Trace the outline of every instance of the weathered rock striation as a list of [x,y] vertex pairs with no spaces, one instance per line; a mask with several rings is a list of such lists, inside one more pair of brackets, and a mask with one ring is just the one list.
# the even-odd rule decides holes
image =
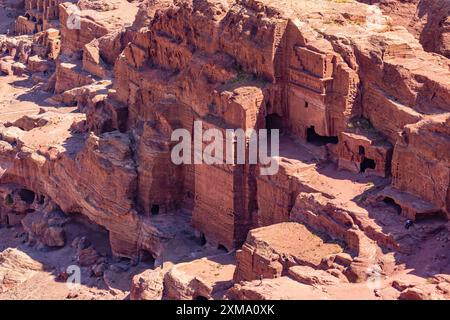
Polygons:
[[435,52],[450,58],[450,5],[448,1],[442,0],[357,0],[366,3],[379,5],[382,11],[393,18],[393,23],[404,26],[419,39],[425,50]]
[[[435,18],[414,35],[373,6],[351,1],[200,0],[80,1],[77,6],[62,2],[56,11],[37,0],[48,20],[59,16],[58,29],[41,28],[34,36],[0,37],[0,70],[11,76],[32,75],[33,81],[52,95],[53,109],[43,109],[37,114],[0,122],[0,211],[3,224],[22,224],[32,238],[51,247],[64,246],[64,221],[51,219],[53,214],[83,215],[107,230],[113,255],[138,260],[150,254],[163,268],[139,274],[132,282],[132,299],[284,298],[283,288],[292,288],[287,298],[303,297],[336,298],[340,289],[360,288],[376,274],[383,278],[385,291],[362,290],[364,298],[418,298],[420,288],[393,288],[392,281],[415,267],[420,277],[427,277],[423,260],[411,258],[426,246],[432,255],[443,256],[432,275],[448,273],[447,243],[434,247],[436,233],[443,232],[441,239],[449,239],[450,188],[450,62],[447,56],[445,23],[440,26],[439,44],[428,41]],[[278,172],[273,175],[262,175],[264,166],[257,164],[175,164],[171,157],[175,142],[170,138],[175,129],[184,129],[193,135],[200,120],[204,129],[281,130]],[[193,227],[200,243],[231,252],[237,248],[235,258],[170,257],[176,266],[169,268],[163,266]],[[446,296],[438,284],[425,289],[424,297]],[[327,295],[314,292],[312,286],[331,287]],[[81,28],[70,27],[75,7]],[[251,151],[248,140],[244,146],[247,155]]]

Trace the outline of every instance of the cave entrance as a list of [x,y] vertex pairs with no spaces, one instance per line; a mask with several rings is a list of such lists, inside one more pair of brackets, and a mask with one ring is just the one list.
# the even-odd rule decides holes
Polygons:
[[273,113],[268,115],[265,117],[266,127],[267,131],[268,129],[268,134],[270,134],[271,130],[276,129],[280,130],[279,131],[279,133],[281,133],[283,128],[283,122],[281,116],[280,117],[277,113]]
[[151,208],[151,214],[154,215],[158,215],[160,212],[160,206],[157,204],[153,204]]
[[312,126],[308,128],[307,129],[307,142],[318,146],[322,146],[328,144],[337,144],[338,142],[338,137],[336,136],[322,136],[316,133],[315,128],[316,127]]
[[402,213],[402,209],[401,206],[396,203],[395,200],[389,197],[385,197],[383,200],[383,202],[387,204],[387,205],[391,207],[400,215]]
[[219,244],[218,246],[218,250],[223,251],[227,253],[228,253],[228,249],[224,246]]
[[27,189],[22,189],[19,191],[19,195],[20,199],[30,205],[31,204],[34,202],[35,198],[35,194],[34,192]]
[[200,301],[204,301],[209,300],[207,297],[200,295],[196,295],[198,296],[195,296],[194,300]]
[[151,253],[145,250],[142,250],[140,253],[139,258],[139,262],[150,266],[152,268],[156,267],[155,266],[155,259]]
[[376,168],[376,164],[374,160],[369,158],[364,157],[362,162],[360,164],[360,172],[364,173],[366,170],[367,169],[374,169]]

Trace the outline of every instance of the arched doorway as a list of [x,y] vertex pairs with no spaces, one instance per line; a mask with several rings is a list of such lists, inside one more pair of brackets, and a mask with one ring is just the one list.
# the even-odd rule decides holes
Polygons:
[[281,117],[277,113],[274,113],[267,115],[265,118],[266,129],[270,132],[271,130],[276,129],[280,131],[280,134],[283,130],[283,121]]

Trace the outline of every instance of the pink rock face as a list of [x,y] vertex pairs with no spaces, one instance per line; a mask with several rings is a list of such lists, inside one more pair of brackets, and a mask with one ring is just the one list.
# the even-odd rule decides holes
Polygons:
[[[227,297],[262,299],[288,297],[337,298],[341,292],[361,291],[361,297],[411,299],[441,297],[449,287],[442,280],[430,287],[415,278],[414,285],[401,285],[403,277],[413,269],[418,279],[448,273],[448,220],[450,216],[450,64],[447,49],[447,6],[438,0],[376,1],[390,18],[375,7],[358,2],[331,1],[219,0],[159,0],[135,1],[115,0],[111,1],[78,1],[78,7],[65,3],[25,1],[24,14],[16,20],[17,33],[30,33],[30,27],[39,28],[34,35],[0,36],[0,71],[7,76],[0,83],[0,222],[6,225],[23,226],[29,239],[49,247],[65,247],[66,236],[64,218],[81,214],[107,231],[113,256],[130,258],[136,264],[145,256],[162,272],[144,272],[132,279],[131,294],[132,299],[213,299]],[[280,129],[278,172],[262,176],[260,164],[175,164],[170,157],[175,143],[170,137],[177,128],[193,133],[195,121],[201,121],[204,129]],[[116,279],[116,271],[109,269],[94,247],[77,250],[77,261],[97,277]],[[201,259],[206,251],[228,250],[227,260],[215,256]],[[328,294],[313,292],[316,286],[329,288]],[[76,9],[79,30],[70,23]],[[35,195],[32,200],[20,195],[23,189]],[[25,109],[27,99],[33,100],[35,109]],[[36,24],[30,12],[38,15]]]
[[[435,209],[422,212],[409,211],[409,215],[413,218],[419,218],[416,215],[424,216],[439,213],[444,216],[450,217],[449,187],[450,181],[449,161],[450,155],[447,145],[450,126],[450,117],[445,114],[441,116],[436,116],[431,119],[421,121],[415,124],[406,126],[403,135],[403,139],[399,141],[396,146],[393,161],[393,186],[403,191],[409,192],[434,205]],[[429,165],[432,161],[433,165]]]
[[379,5],[383,12],[393,18],[394,23],[405,27],[419,39],[425,50],[435,52],[450,58],[450,4],[445,0],[415,0],[409,1],[403,0],[399,1],[393,0],[357,0],[366,3]]

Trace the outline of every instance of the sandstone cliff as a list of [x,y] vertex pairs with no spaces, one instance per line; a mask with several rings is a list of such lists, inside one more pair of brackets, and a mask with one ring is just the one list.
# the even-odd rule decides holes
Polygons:
[[[41,40],[46,45],[35,45],[48,31],[25,37],[23,44],[6,37],[0,43],[4,55],[0,67],[13,77],[20,69],[53,95],[51,101],[61,109],[72,107],[76,112],[55,113],[43,108],[38,116],[18,118],[0,125],[0,180],[9,187],[0,194],[5,223],[25,217],[28,210],[44,210],[37,198],[69,215],[82,214],[107,230],[113,254],[137,260],[146,253],[159,261],[167,258],[193,226],[201,243],[229,251],[237,249],[235,267],[219,272],[217,278],[202,277],[193,269],[212,270],[218,262],[196,260],[159,273],[144,274],[133,281],[134,297],[162,297],[162,286],[171,299],[216,298],[235,283],[228,296],[243,298],[267,298],[266,287],[290,287],[301,296],[310,292],[312,283],[347,288],[357,282],[368,281],[373,270],[387,277],[423,262],[408,260],[421,250],[415,240],[432,249],[436,231],[448,234],[446,223],[450,216],[450,122],[450,61],[446,58],[445,23],[438,44],[427,42],[435,21],[430,18],[426,27],[413,34],[375,7],[352,1],[192,0],[153,0],[138,2],[117,1],[107,2],[79,1],[81,30],[69,29],[70,3],[59,4],[60,33],[54,34],[54,42]],[[171,159],[171,133],[180,127],[194,133],[194,121],[202,121],[204,129],[281,129],[279,172],[271,176],[262,175],[260,164],[175,165]],[[19,196],[22,189],[37,195],[29,204]],[[446,245],[430,250],[430,255],[441,255]],[[448,272],[444,262],[439,262],[436,274]],[[414,222],[422,227],[411,231],[403,226]],[[403,287],[393,297],[409,296]],[[223,280],[227,286],[216,288],[216,283]],[[261,281],[262,287],[257,289],[254,281]]]

